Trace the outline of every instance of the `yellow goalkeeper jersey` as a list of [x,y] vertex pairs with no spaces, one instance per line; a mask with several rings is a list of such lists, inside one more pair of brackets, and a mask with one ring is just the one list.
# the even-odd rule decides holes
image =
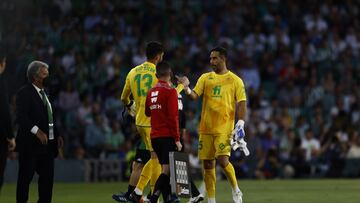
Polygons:
[[230,134],[234,128],[234,124],[236,108],[236,103],[242,101],[246,101],[246,96],[244,84],[242,80],[236,75],[230,71],[225,74],[220,75],[213,72],[202,74],[198,80],[194,89],[193,89],[196,93],[198,95],[203,97],[202,102],[202,107],[201,120],[199,126],[199,134]]
[[156,67],[154,63],[148,62],[144,62],[144,63],[130,70],[126,78],[125,86],[124,86],[121,98],[126,103],[130,103],[130,94],[132,94],[136,105],[136,125],[139,126],[150,127],[150,117],[145,116],[145,105],[146,97],[148,92],[158,81],[156,75]]

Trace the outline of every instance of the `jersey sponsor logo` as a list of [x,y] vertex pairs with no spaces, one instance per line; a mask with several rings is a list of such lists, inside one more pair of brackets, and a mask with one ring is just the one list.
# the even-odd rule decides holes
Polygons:
[[151,97],[155,97],[158,96],[159,91],[153,91],[155,92],[151,92]]
[[[157,101],[157,97],[159,93],[159,91],[153,91],[155,92],[151,92],[151,103],[156,103]],[[154,104],[150,106],[150,110],[159,109],[161,109],[161,105],[159,104]]]
[[157,97],[153,97],[152,99],[151,97],[151,102],[154,103],[158,102],[157,101]]
[[221,87],[222,86],[219,85],[215,86],[212,90],[212,97],[221,97],[220,93],[221,95]]
[[161,109],[161,105],[159,104],[155,104],[150,106],[150,110]]

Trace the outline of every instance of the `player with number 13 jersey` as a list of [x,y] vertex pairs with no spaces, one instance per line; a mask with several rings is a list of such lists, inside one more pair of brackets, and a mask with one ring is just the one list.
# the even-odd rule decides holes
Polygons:
[[124,88],[121,99],[126,98],[133,92],[133,97],[136,104],[136,125],[143,127],[150,127],[150,118],[145,115],[145,104],[146,98],[148,91],[159,81],[156,77],[156,66],[152,63],[147,61],[132,69],[128,74],[126,78],[126,82]]

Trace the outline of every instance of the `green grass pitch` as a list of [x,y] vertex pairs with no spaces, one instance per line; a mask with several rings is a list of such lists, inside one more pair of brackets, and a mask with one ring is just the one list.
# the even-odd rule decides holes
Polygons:
[[[240,187],[244,194],[244,203],[360,203],[360,179],[352,179],[344,180],[340,180],[278,180],[266,181],[244,180],[239,180]],[[117,183],[91,183],[86,184],[82,183],[55,183],[54,190],[53,203],[114,203],[110,196],[114,193],[127,190],[127,182],[119,182]],[[225,181],[217,181],[217,187],[216,198],[218,203],[231,203],[231,192],[229,184]],[[0,203],[15,203],[15,184],[5,184],[0,195]],[[37,199],[37,195],[36,184],[31,184],[29,203],[34,203]],[[184,198],[181,202],[188,202]]]

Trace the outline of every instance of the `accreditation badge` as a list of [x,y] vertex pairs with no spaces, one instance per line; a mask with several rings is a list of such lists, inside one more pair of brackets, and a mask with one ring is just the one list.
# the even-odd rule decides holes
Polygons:
[[55,124],[51,123],[49,125],[49,140],[53,140],[54,138],[54,125]]

